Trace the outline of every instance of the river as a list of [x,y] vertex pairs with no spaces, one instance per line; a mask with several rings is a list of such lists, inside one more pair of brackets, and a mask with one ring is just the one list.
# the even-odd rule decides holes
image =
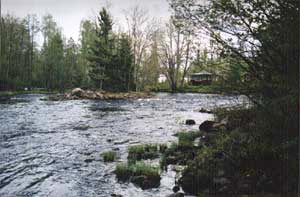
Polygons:
[[[205,120],[214,118],[212,114],[197,112],[202,108],[210,108],[240,104],[246,100],[241,96],[226,96],[207,94],[174,94],[160,93],[149,99],[102,101],[83,100],[54,102],[41,100],[46,95],[21,95],[14,98],[12,103],[0,103],[0,196],[29,196],[40,197],[44,196],[57,197],[89,197],[100,196],[107,197],[114,193],[123,195],[127,197],[164,196],[171,194],[174,183],[175,172],[170,171],[163,173],[160,187],[143,191],[132,184],[118,183],[112,172],[117,162],[111,163],[104,163],[100,155],[102,151],[117,150],[121,160],[126,161],[128,146],[141,143],[170,143],[177,140],[173,135],[179,131],[197,129],[200,123]],[[194,119],[198,125],[192,126],[184,125],[185,119]]]

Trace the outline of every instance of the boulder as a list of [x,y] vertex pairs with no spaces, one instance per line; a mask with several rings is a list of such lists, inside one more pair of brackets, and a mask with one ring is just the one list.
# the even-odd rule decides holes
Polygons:
[[89,90],[84,93],[84,97],[90,99],[96,99],[96,97],[97,97],[95,92]]
[[85,93],[85,91],[80,88],[76,88],[72,90],[71,93],[72,96],[83,97]]
[[195,125],[197,123],[195,121],[191,119],[187,119],[185,122],[186,125]]
[[212,111],[207,109],[202,108],[198,111],[201,113],[214,113]]
[[215,121],[211,121],[207,120],[205,121],[199,126],[199,130],[201,131],[210,132],[215,130],[214,125],[215,124],[217,123]]
[[111,194],[111,197],[124,197],[121,195],[115,194]]
[[158,178],[153,177],[149,177],[142,175],[140,176],[135,176],[131,177],[130,182],[131,182],[136,185],[142,188],[143,190],[153,188],[159,187],[160,183],[160,177]]
[[84,162],[89,163],[93,162],[95,159],[93,157],[89,157],[85,159]]
[[177,193],[180,189],[180,187],[176,185],[175,185],[172,190],[173,190],[174,193]]
[[104,97],[102,93],[100,92],[96,92],[95,94],[97,99],[103,99]]

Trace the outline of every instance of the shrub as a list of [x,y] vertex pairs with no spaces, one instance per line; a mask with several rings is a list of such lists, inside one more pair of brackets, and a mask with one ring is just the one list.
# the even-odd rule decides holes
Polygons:
[[114,162],[115,161],[117,156],[116,152],[110,151],[106,151],[108,152],[103,152],[101,155],[105,163],[106,162]]
[[117,165],[116,168],[115,172],[116,176],[119,181],[129,181],[142,188],[143,189],[147,189],[157,187],[160,185],[160,177],[159,168],[153,166],[142,162],[138,162],[134,164],[123,163]]
[[201,133],[196,131],[192,131],[188,132],[180,132],[175,135],[178,137],[178,145],[182,147],[192,147],[194,144],[195,139],[201,136]]
[[158,157],[158,146],[153,144],[149,144],[145,145],[140,145],[130,146],[128,150],[128,160],[133,161],[139,161],[143,159],[153,159]]

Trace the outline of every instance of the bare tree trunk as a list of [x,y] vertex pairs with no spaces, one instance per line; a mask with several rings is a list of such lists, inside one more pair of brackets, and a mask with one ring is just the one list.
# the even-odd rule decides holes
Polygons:
[[191,42],[189,41],[188,40],[186,52],[185,65],[183,71],[183,75],[181,81],[181,87],[185,86],[184,85],[184,81],[189,69],[188,63],[189,63],[190,50],[190,46]]

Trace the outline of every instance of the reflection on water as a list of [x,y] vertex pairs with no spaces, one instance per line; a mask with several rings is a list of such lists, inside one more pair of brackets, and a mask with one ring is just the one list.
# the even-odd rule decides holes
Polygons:
[[114,193],[132,197],[155,196],[165,196],[172,193],[175,174],[172,170],[163,174],[161,184],[159,188],[144,191],[130,184],[123,184],[117,183],[112,172],[116,163],[108,164],[101,161],[100,152],[111,150],[118,150],[122,160],[126,160],[128,146],[135,143],[169,143],[177,139],[172,135],[179,130],[197,129],[198,126],[184,126],[184,122],[187,118],[196,120],[198,125],[205,120],[214,118],[212,114],[198,113],[200,108],[211,108],[218,106],[235,105],[242,102],[245,98],[214,95],[188,94],[159,94],[151,99],[103,101],[69,101],[53,102],[40,100],[44,95],[26,95],[15,98],[25,102],[5,103],[0,104],[0,196],[7,195],[67,197],[85,196],[89,197],[100,196],[106,197]]

